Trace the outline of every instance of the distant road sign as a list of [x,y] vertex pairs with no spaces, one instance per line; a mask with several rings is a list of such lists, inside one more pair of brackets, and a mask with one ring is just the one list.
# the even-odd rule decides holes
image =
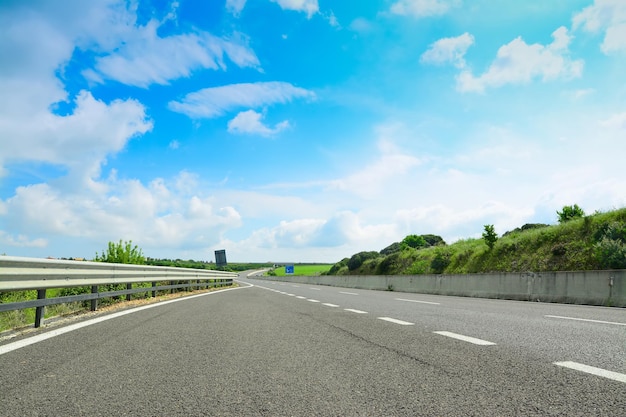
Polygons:
[[294,265],[285,265],[285,273],[288,274],[294,274]]
[[227,266],[226,254],[226,250],[217,250],[215,251],[216,265],[218,268]]

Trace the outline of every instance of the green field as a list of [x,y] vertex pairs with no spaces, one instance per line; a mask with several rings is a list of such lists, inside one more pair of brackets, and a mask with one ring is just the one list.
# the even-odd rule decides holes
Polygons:
[[[329,271],[333,264],[294,264],[294,275],[305,276],[313,276],[320,275],[325,272]],[[285,267],[279,267],[275,269],[269,275],[281,276],[285,276]]]

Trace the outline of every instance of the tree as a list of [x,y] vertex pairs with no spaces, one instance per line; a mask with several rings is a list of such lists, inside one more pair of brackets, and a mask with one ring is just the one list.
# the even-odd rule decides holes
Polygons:
[[494,225],[484,225],[484,231],[482,235],[482,236],[490,250],[493,249],[493,248],[495,244],[498,239],[497,233],[495,231]]
[[428,246],[428,244],[424,237],[413,234],[407,236],[402,240],[401,245],[402,249],[404,249],[408,247],[415,248],[421,248],[427,246]]
[[561,212],[557,211],[558,219],[559,223],[563,223],[577,218],[581,218],[585,216],[583,209],[576,204],[569,206],[564,206]]
[[109,242],[106,253],[103,251],[101,255],[96,254],[95,261],[100,262],[131,264],[145,264],[146,261],[141,249],[137,245],[133,246],[131,241],[124,242],[120,239],[119,243]]

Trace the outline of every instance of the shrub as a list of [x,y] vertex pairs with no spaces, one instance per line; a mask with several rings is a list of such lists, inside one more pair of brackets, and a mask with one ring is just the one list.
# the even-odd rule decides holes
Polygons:
[[424,237],[413,234],[407,236],[402,240],[401,245],[402,249],[411,248],[415,248],[415,249],[424,247],[429,246],[427,242]]
[[571,206],[564,206],[561,212],[557,211],[558,219],[558,223],[563,223],[577,218],[581,218],[585,216],[584,210],[575,204]]
[[366,260],[370,259],[374,259],[378,257],[380,253],[373,251],[367,252],[363,251],[365,252],[360,252],[352,256],[347,262],[347,266],[349,271],[353,271],[360,267]]
[[103,251],[101,255],[96,254],[95,261],[100,262],[132,264],[145,264],[146,260],[141,249],[136,246],[132,247],[132,241],[123,242],[120,239],[119,243],[109,242],[106,253]]
[[623,241],[606,238],[603,238],[600,242],[596,244],[596,255],[602,267],[612,269],[626,269],[626,245]]
[[444,272],[445,268],[451,263],[450,254],[446,251],[442,251],[438,250],[435,255],[430,265],[431,271],[436,274],[440,274]]
[[401,244],[400,242],[396,242],[379,251],[381,252],[379,253],[384,256],[390,255],[401,250],[402,249]]

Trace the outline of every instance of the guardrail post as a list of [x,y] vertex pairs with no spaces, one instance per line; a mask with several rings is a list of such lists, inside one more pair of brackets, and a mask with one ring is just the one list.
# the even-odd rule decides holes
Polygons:
[[157,282],[152,282],[152,298],[155,298],[156,296],[156,291],[155,289],[157,285]]
[[[92,311],[96,311],[97,309],[98,302],[97,298],[91,300],[91,305],[90,310]],[[97,294],[98,292],[98,286],[95,286],[95,285],[91,287],[91,293],[93,294]]]
[[[36,307],[34,328],[38,328],[41,326],[44,316],[45,307],[43,306],[38,306],[40,307]],[[47,298],[46,297],[46,289],[38,289],[37,292],[37,298],[38,300]]]
[[[126,285],[126,289],[129,290],[133,289],[132,288],[132,283],[127,283]],[[127,294],[126,297],[126,301],[131,301],[131,294]]]

